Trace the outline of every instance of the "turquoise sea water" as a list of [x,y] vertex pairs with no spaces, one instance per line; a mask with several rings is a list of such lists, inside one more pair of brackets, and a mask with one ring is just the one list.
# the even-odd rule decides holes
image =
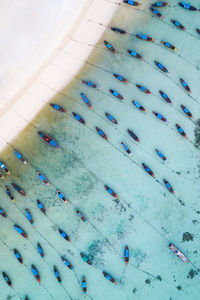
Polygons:
[[[122,28],[133,34],[122,36],[107,29],[81,71],[69,86],[56,96],[51,102],[60,104],[66,109],[67,113],[56,112],[48,104],[11,145],[1,154],[1,158],[11,170],[11,175],[1,182],[0,205],[7,213],[7,220],[1,216],[0,247],[1,254],[0,269],[8,274],[13,284],[13,289],[7,286],[1,275],[0,299],[24,299],[26,294],[31,299],[71,299],[116,300],[120,299],[153,300],[199,300],[199,229],[200,225],[199,184],[199,150],[195,145],[195,123],[199,117],[200,94],[199,75],[199,37],[195,30],[198,26],[199,12],[190,12],[180,8],[175,1],[170,6],[159,10],[165,15],[164,22],[152,17],[148,8],[151,3],[148,1],[140,7],[142,12],[126,5],[120,7],[110,25]],[[55,139],[62,148],[54,150],[39,138],[37,130],[43,131]],[[176,257],[168,247],[171,241],[189,258],[189,263],[185,264]],[[28,160],[28,166],[21,164],[13,154],[13,147],[19,150]],[[134,38],[137,33],[147,34],[155,39],[155,43],[145,42]],[[185,79],[193,91],[190,98],[179,83],[180,77]],[[19,184],[27,193],[27,197],[22,197],[12,189],[11,182]],[[28,234],[28,241],[21,236],[13,229],[13,223],[19,224]],[[179,48],[174,54],[160,44],[161,39],[167,41]],[[41,276],[41,284],[37,283],[30,270],[31,263],[36,266]],[[99,86],[98,90],[81,85],[81,79],[93,80]],[[50,187],[45,186],[37,177],[36,170],[40,171],[50,180]],[[87,277],[88,296],[83,296],[80,284],[83,275]],[[179,31],[170,23],[170,19],[176,19],[186,27],[186,32]],[[125,97],[121,103],[108,92],[109,87],[116,90]],[[105,38],[119,51],[114,55],[107,50],[103,44]],[[12,203],[5,193],[5,185],[9,186],[15,195],[16,203]],[[125,266],[123,256],[125,245],[129,245],[130,255],[129,265]],[[128,56],[127,49],[135,50],[144,57],[143,61]],[[169,193],[163,185],[163,178],[167,179],[174,188],[175,196]],[[57,196],[56,189],[60,189],[68,198],[70,204],[64,204]],[[129,84],[121,83],[112,76],[113,71],[129,79]],[[109,195],[104,188],[104,183],[109,186],[119,195],[119,201]],[[183,114],[180,107],[182,103],[193,113],[193,121]],[[83,223],[75,213],[75,208],[79,208],[88,219],[88,224]],[[58,283],[53,273],[53,265],[58,267],[62,280],[62,286]],[[158,90],[163,90],[174,102],[170,105],[161,98]],[[135,84],[141,84],[151,90],[152,95],[147,95],[138,90]],[[156,179],[150,177],[141,166],[144,161],[153,171]],[[117,280],[116,286],[103,277],[102,271],[106,271]],[[154,64],[154,60],[161,62],[169,71],[166,76]],[[93,105],[93,111],[80,98],[81,91],[87,96]],[[35,222],[33,227],[24,216],[26,207],[31,213]],[[18,249],[24,260],[23,266],[14,257],[13,248]],[[139,102],[147,109],[145,114],[132,105],[132,99]],[[74,271],[68,269],[59,258],[64,255],[74,267]],[[127,133],[128,128],[134,131],[140,139],[140,143],[133,141]],[[167,125],[156,118],[151,111],[162,113],[168,121]],[[95,130],[96,126],[102,129],[108,137],[109,143],[101,138]],[[73,118],[72,111],[81,115],[86,123],[86,127]],[[47,212],[46,216],[41,213],[36,204],[37,198],[43,203]],[[189,138],[185,139],[176,131],[176,122],[182,127]],[[133,154],[130,158],[121,147],[121,142],[127,143]],[[92,260],[93,266],[86,264],[79,255],[82,251]],[[166,155],[168,162],[164,164],[155,152],[156,148]],[[58,232],[58,228],[62,229],[70,236],[71,242],[65,241]],[[38,241],[46,252],[44,258],[40,257],[36,249]],[[116,118],[119,125],[112,124],[105,116],[106,111]],[[62,66],[63,76],[71,71]],[[44,89],[52,89],[43,82]],[[198,6],[197,1],[190,1],[194,6]],[[97,27],[98,20],[92,20]]]

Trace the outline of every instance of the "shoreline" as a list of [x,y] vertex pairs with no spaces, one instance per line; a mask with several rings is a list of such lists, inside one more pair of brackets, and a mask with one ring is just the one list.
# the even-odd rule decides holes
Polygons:
[[[0,110],[0,151],[4,150],[8,144],[22,132],[28,125],[27,121],[31,122],[45,105],[57,94],[57,90],[61,90],[69,84],[84,65],[84,61],[89,57],[94,48],[85,47],[85,44],[89,43],[96,44],[104,32],[106,28],[102,26],[97,27],[88,21],[91,17],[107,25],[114,15],[118,8],[118,6],[113,6],[110,2],[95,0],[88,0],[77,20],[68,33],[67,31],[63,40],[54,50],[51,54],[34,74],[18,92],[8,101],[8,105]],[[55,65],[63,65],[70,70],[70,75],[63,76],[63,72]],[[44,81],[47,85],[51,85],[53,89],[50,90],[40,83]],[[78,56],[81,60],[73,59],[74,52],[76,57]],[[78,43],[74,40],[84,41],[84,44]],[[43,100],[44,101],[39,100],[39,95]]]

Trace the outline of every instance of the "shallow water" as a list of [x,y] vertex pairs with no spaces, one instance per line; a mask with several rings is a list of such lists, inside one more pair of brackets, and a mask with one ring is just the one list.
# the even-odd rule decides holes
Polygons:
[[[121,7],[110,24],[124,29],[133,34],[144,33],[156,39],[155,43],[140,41],[133,35],[121,36],[107,29],[82,70],[68,87],[51,100],[66,108],[67,114],[57,112],[47,105],[19,137],[1,155],[1,159],[9,166],[12,174],[1,184],[0,205],[9,214],[7,219],[1,218],[1,234],[0,238],[1,252],[0,271],[6,271],[13,283],[13,289],[9,288],[1,277],[1,299],[22,299],[27,294],[30,299],[84,299],[80,286],[82,275],[86,275],[88,291],[87,299],[102,300],[134,299],[141,300],[199,300],[199,246],[200,208],[198,203],[199,197],[199,150],[195,146],[195,122],[199,116],[200,91],[199,80],[199,37],[195,30],[198,25],[199,12],[189,12],[177,6],[178,2],[161,10],[165,18],[163,22],[151,16],[148,7],[150,2],[148,0],[139,11],[125,5]],[[26,190],[27,196],[23,197],[15,192],[16,204],[11,203],[5,192],[5,184],[11,186],[11,182],[16,182]],[[37,136],[38,129],[52,136],[61,145],[61,149],[52,149]],[[188,257],[190,263],[184,264],[167,247],[171,241]],[[13,154],[12,146],[21,151],[30,163],[26,166],[22,165]],[[29,267],[33,262],[42,276],[40,286],[32,275]],[[176,55],[160,45],[160,40],[169,41],[178,48]],[[169,69],[168,78],[153,65],[155,58]],[[192,91],[191,98],[187,95],[179,83],[180,76],[187,81]],[[13,223],[18,223],[28,234],[29,240],[22,238],[13,228]],[[101,89],[95,90],[82,85],[81,79],[94,80]],[[171,25],[170,18],[178,19],[186,28],[186,32],[182,32]],[[46,187],[37,177],[36,170],[40,170],[49,180],[52,186]],[[126,49],[135,50],[145,58],[143,62],[128,56]],[[110,41],[119,53],[114,55],[105,49],[103,39]],[[81,92],[85,92],[95,109],[90,111],[80,97]],[[108,92],[109,87],[115,89],[126,99],[121,102],[117,100]],[[170,181],[175,191],[175,196],[171,195],[163,185],[163,177]],[[115,200],[104,190],[104,184],[108,184],[119,196],[119,200]],[[130,248],[130,263],[126,268],[123,258],[125,244]],[[194,122],[184,115],[179,107],[183,103],[193,114]],[[56,194],[56,189],[61,189],[71,203],[65,205]],[[115,71],[131,81],[127,84],[119,82],[111,75]],[[105,279],[101,273],[105,270],[117,280],[117,287]],[[88,224],[82,223],[75,213],[75,208],[79,208],[88,219]],[[152,95],[146,95],[138,90],[134,84],[141,84],[152,90]],[[143,161],[154,171],[155,179],[149,176],[140,166]],[[30,225],[24,215],[26,207],[30,209],[34,220],[34,226]],[[24,265],[20,265],[13,254],[13,248],[17,248],[24,259]],[[60,258],[64,254],[74,267],[74,272],[65,267]],[[172,105],[165,103],[158,93],[161,88],[172,100]],[[188,141],[176,132],[175,123],[180,124],[188,136]],[[152,115],[153,110],[164,115],[170,123],[165,124]],[[38,198],[46,206],[47,216],[42,214],[35,203]],[[137,110],[131,103],[134,98],[146,108],[146,113]],[[57,231],[58,227],[65,231],[71,237],[71,243],[66,242]],[[82,116],[86,122],[85,127],[72,117],[72,110]],[[133,158],[127,156],[120,145],[122,141],[128,145],[133,154]],[[57,266],[62,279],[62,286],[58,283],[53,273],[53,265]],[[132,129],[140,139],[140,143],[134,142],[127,133],[127,128]],[[95,126],[99,127],[107,134],[109,142],[104,141],[96,132]],[[80,252],[86,253],[93,262],[93,266],[87,265],[80,257]],[[167,156],[168,162],[163,164],[155,151],[156,147]],[[118,121],[119,125],[113,125],[105,116],[105,112],[111,113]],[[44,249],[45,256],[42,260],[37,252],[36,247],[38,240]],[[63,72],[63,76],[71,72],[64,67],[57,65]],[[43,87],[48,90],[55,87],[49,87],[43,82]],[[194,6],[198,6],[197,1],[190,1]]]

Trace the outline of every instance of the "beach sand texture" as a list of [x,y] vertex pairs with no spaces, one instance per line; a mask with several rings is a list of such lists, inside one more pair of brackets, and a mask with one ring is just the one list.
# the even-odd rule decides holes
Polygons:
[[[124,36],[114,33],[108,27],[96,46],[88,45],[81,39],[75,42],[74,47],[78,44],[93,51],[78,74],[72,74],[70,69],[57,59],[54,64],[61,77],[74,75],[74,80],[66,87],[62,89],[57,88],[57,82],[40,77],[40,94],[33,88],[30,94],[31,99],[40,103],[47,102],[47,95],[56,94],[49,102],[58,104],[66,109],[66,113],[55,111],[47,104],[31,122],[24,115],[24,123],[28,125],[19,136],[13,140],[1,154],[1,158],[11,170],[11,176],[7,176],[1,184],[0,205],[7,213],[9,218],[5,219],[1,218],[1,234],[0,238],[1,252],[0,270],[7,272],[14,284],[11,290],[2,279],[1,292],[3,300],[10,296],[17,300],[19,296],[29,295],[30,299],[84,299],[80,285],[83,274],[87,278],[88,298],[98,300],[136,299],[141,300],[199,300],[199,294],[199,195],[199,152],[195,135],[196,123],[199,117],[199,37],[195,30],[198,25],[199,12],[186,11],[178,5],[178,0],[165,8],[159,9],[165,17],[163,21],[153,17],[149,9],[150,1],[143,3],[139,10],[126,5],[118,5],[104,1],[110,7],[119,8],[109,26],[115,26],[123,29],[130,33]],[[10,186],[14,181],[25,189],[27,196],[23,198],[12,189],[16,199],[16,204],[12,203],[5,193],[5,184]],[[53,149],[38,137],[37,130],[42,131],[54,138],[61,145],[60,149]],[[189,258],[189,263],[185,264],[174,255],[168,246],[171,241]],[[22,152],[29,162],[27,166],[20,163],[13,154],[13,147]],[[29,234],[29,240],[24,239],[13,230],[13,222],[18,224]],[[41,285],[37,283],[30,271],[30,266],[33,262],[41,274]],[[93,31],[103,28],[101,19],[95,16],[87,22],[93,25]],[[168,41],[179,49],[174,53],[159,44],[161,40]],[[23,257],[25,265],[20,265],[12,253],[12,248],[17,248]],[[49,180],[50,187],[45,186],[37,177],[36,170],[40,170]],[[140,40],[134,36],[140,33],[156,38],[154,43]],[[125,245],[129,245],[130,255],[129,265],[125,266],[123,256]],[[184,78],[191,88],[191,96],[186,93],[180,83],[180,78]],[[64,254],[74,267],[74,271],[69,270],[59,258]],[[175,18],[187,28],[185,32],[178,29],[169,22]],[[24,215],[26,207],[32,213],[35,223],[32,227]],[[53,265],[57,266],[62,278],[62,285],[59,285],[53,273]],[[88,88],[80,82],[84,79],[94,81],[99,89]],[[56,189],[60,189],[68,197],[69,203],[65,204],[57,196]],[[105,183],[118,194],[119,199],[112,198],[103,187]],[[47,216],[42,214],[35,203],[37,198],[46,206]],[[87,224],[80,221],[75,212],[76,207],[89,219]],[[80,257],[80,252],[86,253],[93,262],[93,266],[87,265]],[[131,49],[142,55],[144,59],[138,60],[128,55],[127,49]],[[106,271],[117,280],[116,286],[103,277],[102,271]],[[159,94],[159,90],[163,90],[172,99],[172,104],[166,103]],[[35,249],[38,241],[44,247],[45,257],[41,258]],[[126,132],[129,127],[140,138],[140,143],[135,142]],[[66,242],[57,231],[59,227],[71,237],[71,243]],[[109,93],[109,88],[117,91],[125,98],[121,102]],[[132,99],[140,102],[146,109],[145,114],[132,105]],[[170,194],[163,184],[163,179],[167,179],[173,187],[175,194]],[[126,84],[114,79],[113,72],[120,74],[130,81]],[[96,125],[108,135],[108,142],[101,138],[95,130]],[[116,55],[107,50],[103,41],[108,40],[116,49]],[[156,59],[168,69],[169,73],[162,73],[154,63]],[[93,107],[91,111],[81,98],[80,93],[85,93]],[[146,173],[142,167],[143,162],[154,171],[155,179]],[[152,91],[151,95],[143,94],[135,85],[140,84]],[[160,112],[169,122],[165,123],[153,116],[152,111]],[[179,105],[185,105],[193,115],[192,121],[182,111]],[[168,162],[163,162],[157,155],[154,149],[158,149],[167,156]],[[176,131],[176,122],[182,127],[187,135],[187,140]],[[128,156],[121,146],[122,141],[132,150],[133,157]],[[86,122],[85,127],[73,117],[72,112],[79,114]],[[119,124],[115,125],[106,118],[105,111],[115,117]],[[83,59],[74,49],[73,59],[81,64]],[[69,56],[64,49],[59,55],[67,60]],[[191,5],[197,6],[196,1],[190,0]]]

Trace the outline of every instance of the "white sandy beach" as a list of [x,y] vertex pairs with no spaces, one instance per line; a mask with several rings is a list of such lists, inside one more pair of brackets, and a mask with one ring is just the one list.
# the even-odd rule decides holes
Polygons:
[[[92,49],[72,40],[78,40],[86,43],[96,44],[104,31],[105,27],[94,27],[92,23],[87,21],[91,19],[100,21],[104,24],[108,24],[118,7],[108,2],[99,0],[59,1],[36,1],[32,2],[28,0],[20,3],[16,1],[12,1],[12,6],[10,1],[2,1],[0,5],[1,13],[1,17],[0,25],[2,29],[0,35],[0,40],[3,46],[1,51],[0,92],[1,99],[0,104],[0,150],[3,150],[10,141],[14,138],[27,126],[27,122],[33,119],[42,108],[56,93],[43,86],[40,82],[44,82],[56,90],[60,90],[70,82],[80,69],[83,64],[81,60],[86,60]],[[62,66],[69,71],[72,76],[64,74],[56,65]],[[70,54],[80,58],[80,60],[74,59]],[[65,55],[69,52],[69,56]]]

